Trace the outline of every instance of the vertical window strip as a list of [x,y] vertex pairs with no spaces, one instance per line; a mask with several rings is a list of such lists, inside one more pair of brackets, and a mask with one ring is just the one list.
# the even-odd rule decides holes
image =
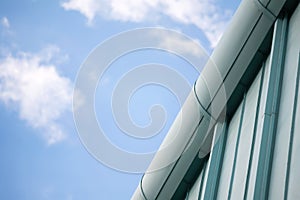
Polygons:
[[273,154],[276,136],[276,131],[278,118],[278,114],[280,102],[282,79],[286,44],[288,17],[286,13],[283,17],[282,15],[276,20],[274,29],[272,45],[271,54],[271,61],[270,76],[268,85],[266,105],[263,124],[263,129],[258,162],[254,194],[254,199],[268,199],[269,188],[271,171],[272,169]]
[[234,161],[231,173],[231,176],[229,190],[227,200],[231,199],[231,196],[233,184],[235,174],[236,162],[238,151],[239,144],[241,132],[243,121],[244,114],[245,108],[246,99],[246,95],[245,93],[242,103],[242,108],[241,112],[239,125],[236,144],[234,155]]
[[252,140],[250,152],[250,154],[248,166],[246,178],[246,182],[244,194],[244,198],[242,199],[247,199],[248,191],[250,176],[251,168],[252,166],[253,154],[255,143],[256,138],[258,121],[259,113],[261,102],[261,98],[263,86],[265,70],[265,63],[263,63],[261,75],[260,80],[260,84],[258,94],[256,110],[254,126]]
[[200,199],[202,195],[204,182],[205,180],[206,166],[207,168],[208,161],[206,161],[203,167],[202,171],[202,175],[199,188],[198,200],[200,200]]
[[224,122],[225,123],[219,126],[217,124],[217,128],[215,133],[216,141],[214,141],[214,144],[212,152],[210,159],[211,159],[211,163],[209,168],[208,171],[208,175],[206,187],[204,193],[204,199],[216,199],[216,198],[221,170],[223,161],[224,153],[226,142],[227,136],[226,138],[227,124],[228,123]]
[[299,51],[298,64],[296,80],[295,92],[294,99],[292,117],[292,123],[291,127],[289,144],[288,157],[286,173],[285,185],[284,198],[286,200],[288,196],[288,192],[290,173],[290,169],[292,152],[293,146],[294,136],[295,122],[296,114],[298,103],[299,84],[300,78],[300,53]]

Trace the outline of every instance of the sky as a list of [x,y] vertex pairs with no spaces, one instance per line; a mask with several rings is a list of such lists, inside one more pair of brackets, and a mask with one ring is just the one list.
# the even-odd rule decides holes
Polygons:
[[[109,0],[0,0],[0,157],[0,199],[44,200],[51,199],[65,200],[82,199],[130,199],[140,181],[144,168],[137,168],[139,162],[126,163],[126,159],[100,147],[99,155],[109,157],[110,161],[97,157],[97,153],[90,149],[84,139],[86,132],[80,130],[80,120],[76,122],[76,114],[80,114],[79,103],[85,99],[84,91],[78,91],[83,84],[79,79],[83,67],[92,63],[96,71],[87,78],[87,83],[95,78],[95,87],[92,94],[94,98],[92,108],[103,133],[113,146],[136,155],[156,152],[175,118],[185,98],[202,69],[203,65],[215,47],[238,6],[239,1],[229,0]],[[117,53],[124,47],[135,45],[145,37],[155,48],[136,49],[116,56],[100,77],[95,75],[104,67],[100,63],[107,57]],[[186,58],[199,56],[199,65],[196,70]],[[99,50],[95,55],[96,59],[91,62],[93,53],[104,47],[104,52]],[[129,38],[118,40],[118,36],[125,35],[129,33]],[[155,124],[154,129],[146,129],[151,123]],[[123,162],[117,166],[113,161]],[[142,34],[137,31],[146,29]],[[194,48],[196,43],[201,49]],[[155,104],[163,107],[157,108]]]

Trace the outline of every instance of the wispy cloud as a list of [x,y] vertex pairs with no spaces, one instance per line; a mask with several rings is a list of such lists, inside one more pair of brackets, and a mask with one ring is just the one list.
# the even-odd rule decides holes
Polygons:
[[169,31],[167,32],[163,31],[159,31],[159,29],[155,30],[153,30],[149,32],[149,33],[153,39],[153,42],[157,42],[158,44],[157,46],[160,48],[169,50],[174,51],[182,56],[186,56],[187,57],[191,56],[200,57],[207,57],[208,55],[204,48],[201,45],[199,41],[191,38],[189,38],[179,31],[175,32],[176,31]]
[[61,4],[64,9],[67,10],[73,10],[78,11],[85,16],[88,20],[88,24],[91,24],[97,13],[100,12],[100,1],[94,0],[71,0]]
[[4,44],[3,43],[7,43],[7,40],[13,36],[14,36],[14,33],[11,28],[11,24],[9,20],[5,15],[4,17],[0,18],[0,40],[2,39],[2,45],[0,47],[0,51],[4,48]]
[[6,28],[9,28],[10,27],[10,23],[7,17],[2,17],[1,20],[1,25]]
[[216,2],[212,0],[121,0],[123,1],[115,0],[67,0],[60,5],[66,10],[73,10],[78,11],[88,19],[88,24],[91,24],[93,20],[97,15],[108,19],[121,21],[140,22],[158,20],[164,16],[168,17],[175,22],[185,24],[191,24],[196,26],[203,31],[207,38],[210,42],[212,47],[215,47],[222,34],[225,27],[231,16],[231,11],[227,10],[224,10],[217,6]]
[[54,46],[51,46],[36,54],[23,52],[19,52],[17,56],[9,55],[0,61],[0,100],[5,103],[8,107],[16,109],[19,113],[20,118],[24,120],[33,127],[39,129],[42,137],[46,140],[48,144],[53,144],[63,140],[66,136],[60,125],[59,120],[64,113],[65,112],[71,109],[72,93],[72,85],[69,79],[60,75],[57,71],[54,60],[60,49]]

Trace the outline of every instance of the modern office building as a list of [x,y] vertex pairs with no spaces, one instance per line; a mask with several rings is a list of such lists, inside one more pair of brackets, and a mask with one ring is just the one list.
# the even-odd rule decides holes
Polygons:
[[169,132],[141,181],[132,198],[133,200],[204,199],[300,199],[300,93],[299,89],[300,77],[300,8],[298,0],[243,0],[222,38],[205,67],[172,126]]

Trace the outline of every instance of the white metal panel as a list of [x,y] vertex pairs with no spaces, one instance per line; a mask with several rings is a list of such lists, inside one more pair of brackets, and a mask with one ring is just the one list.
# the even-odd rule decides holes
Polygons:
[[204,172],[203,176],[204,174],[202,185],[201,190],[197,199],[202,200],[204,200],[204,192],[206,187],[208,175],[209,167],[209,166],[208,164],[205,168]]
[[220,179],[218,192],[217,199],[224,200],[222,199],[227,198],[230,184],[231,171],[233,166],[234,158],[235,146],[236,146],[238,130],[240,122],[240,118],[242,106],[240,105],[232,119],[230,123],[228,128],[226,146],[224,154],[223,163]]
[[168,178],[168,180],[165,184],[160,193],[157,199],[160,200],[171,199],[172,196],[175,192],[180,182],[183,178],[186,172],[194,159],[191,159],[196,157],[198,153],[200,148],[207,140],[206,133],[210,138],[213,134],[208,134],[207,131],[209,125],[209,121],[205,118],[201,121],[202,126],[199,126],[199,127],[194,134],[194,137],[192,137],[190,143],[188,144],[186,149],[185,149],[172,172]]
[[256,176],[258,161],[260,145],[261,144],[262,132],[264,117],[264,112],[266,105],[266,99],[267,93],[268,83],[270,72],[270,57],[269,55],[265,62],[264,67],[264,71],[263,86],[261,94],[260,105],[259,112],[257,129],[256,136],[254,143],[254,147],[251,168],[250,170],[249,183],[247,195],[247,199],[253,199],[254,197],[254,190],[255,186]]
[[[253,0],[244,0],[228,30],[224,35],[222,39],[212,55],[212,60],[216,65],[220,74],[225,80],[220,79],[215,79],[215,74],[211,72],[210,63],[207,64],[203,72],[203,84],[196,84],[196,92],[199,98],[199,102],[196,102],[193,95],[193,90],[180,113],[183,117],[181,122],[177,117],[170,130],[160,149],[164,149],[172,143],[170,150],[164,151],[160,151],[155,157],[150,166],[149,171],[153,171],[162,162],[173,163],[168,167],[164,168],[157,173],[146,173],[144,177],[142,186],[146,196],[151,199],[153,198],[164,199],[172,196],[183,177],[193,159],[193,155],[207,142],[211,142],[211,140],[207,139],[206,130],[208,126],[206,119],[201,121],[202,117],[199,112],[203,107],[209,110],[209,105],[214,105],[218,107],[210,114],[216,119],[223,110],[223,105],[227,104],[227,98],[224,102],[224,92],[219,90],[224,80],[227,96],[231,95],[244,72],[273,23],[273,19],[262,13]],[[228,158],[230,161],[230,151],[235,149],[235,145],[232,147],[228,147]],[[196,128],[200,121],[199,130],[205,130],[199,132]],[[184,152],[188,143],[192,145]],[[207,98],[215,96],[214,100]],[[278,5],[278,10],[282,7]],[[228,136],[234,135],[234,132]]]
[[206,187],[203,189],[201,199],[215,199],[217,195],[218,185],[222,167],[224,151],[225,146],[226,142],[227,130],[227,123],[225,122],[223,123],[217,123],[215,126],[213,142],[212,144],[210,156],[208,162],[209,162],[208,173],[206,181]]
[[[285,186],[288,159],[289,153],[289,146],[291,133],[291,129],[293,118],[294,101],[296,80],[298,66],[298,62],[300,43],[300,31],[299,27],[300,23],[299,5],[290,21],[287,44],[285,63],[285,68],[283,80],[282,91],[279,114],[277,130],[277,136],[275,144],[273,164],[271,178],[269,195],[271,199],[278,198],[283,200],[285,193]],[[297,173],[290,173],[290,181],[297,177],[300,179],[300,175],[299,168],[300,170],[299,162],[297,170]],[[293,142],[296,144],[297,142],[297,131],[294,131],[295,137]],[[298,182],[297,190],[296,194],[300,195],[299,190],[299,186],[300,182]],[[289,187],[295,187],[293,182]],[[299,149],[297,155],[299,158]],[[293,168],[291,165],[291,171]]]
[[[158,152],[150,165],[148,170],[145,174],[143,178],[142,184],[144,192],[147,198],[154,199],[158,194],[163,185],[167,179],[174,166],[186,147],[192,137],[197,126],[202,116],[200,112],[194,112],[200,110],[199,105],[197,101],[193,91],[192,91],[188,97],[183,107],[178,115],[175,120],[161,146]],[[191,156],[190,160],[192,161],[194,157]],[[170,164],[162,168],[162,167],[168,163]],[[178,176],[182,176],[185,174],[178,174]],[[190,163],[186,163],[187,165]],[[197,152],[194,153],[197,154]]]
[[[211,57],[212,62],[208,62],[202,72],[196,84],[196,91],[203,106],[207,109],[211,102],[211,98],[214,98],[213,102],[214,110],[211,110],[211,115],[218,118],[218,111],[222,110],[225,103],[223,90],[219,90],[220,86],[224,84],[228,98],[231,95],[243,74],[270,28],[274,21],[260,11],[253,0],[244,0],[241,4],[234,17],[228,29],[224,34],[219,44],[213,53]],[[241,18],[245,20],[241,23]],[[237,59],[230,59],[234,57]]]
[[134,197],[135,195],[135,200],[146,200],[143,195],[143,192],[141,191],[141,187],[139,184],[133,195]]
[[268,4],[270,0],[258,0],[260,1],[262,5],[267,6],[267,4]]
[[250,156],[251,147],[253,134],[254,134],[254,127],[256,114],[256,110],[259,90],[260,86],[261,71],[257,76],[247,93],[246,100],[244,115],[243,119],[241,132],[240,139],[237,151],[238,151],[236,161],[236,167],[235,171],[232,191],[231,195],[232,199],[243,199],[245,190],[248,167]]
[[267,9],[271,12],[276,15],[280,12],[282,6],[284,5],[285,1],[286,0],[272,0],[274,1],[270,1],[270,3],[268,5]]
[[202,171],[198,177],[194,184],[190,190],[188,194],[188,198],[186,199],[190,200],[194,200],[198,199],[199,191],[200,193],[200,186],[202,179],[204,171],[202,169]]
[[[291,155],[290,176],[289,180],[288,195],[288,199],[300,199],[300,192],[299,188],[300,184],[300,155],[299,157],[300,151],[300,98],[299,94],[300,92],[298,87],[298,97],[296,115],[295,120],[295,124],[294,137],[292,143],[293,143]],[[300,59],[299,57],[300,51],[300,8],[299,3],[298,6],[290,20],[289,28],[288,41],[288,46],[286,58],[286,69],[299,67],[298,68],[299,71]],[[294,85],[296,83],[290,83]],[[298,82],[299,85],[299,79]]]
[[288,191],[288,199],[292,200],[295,199],[300,199],[300,188],[299,190],[300,182],[300,134],[300,91],[298,94],[298,104],[296,113],[295,124],[295,132],[293,143],[292,153],[291,158],[290,175]]

